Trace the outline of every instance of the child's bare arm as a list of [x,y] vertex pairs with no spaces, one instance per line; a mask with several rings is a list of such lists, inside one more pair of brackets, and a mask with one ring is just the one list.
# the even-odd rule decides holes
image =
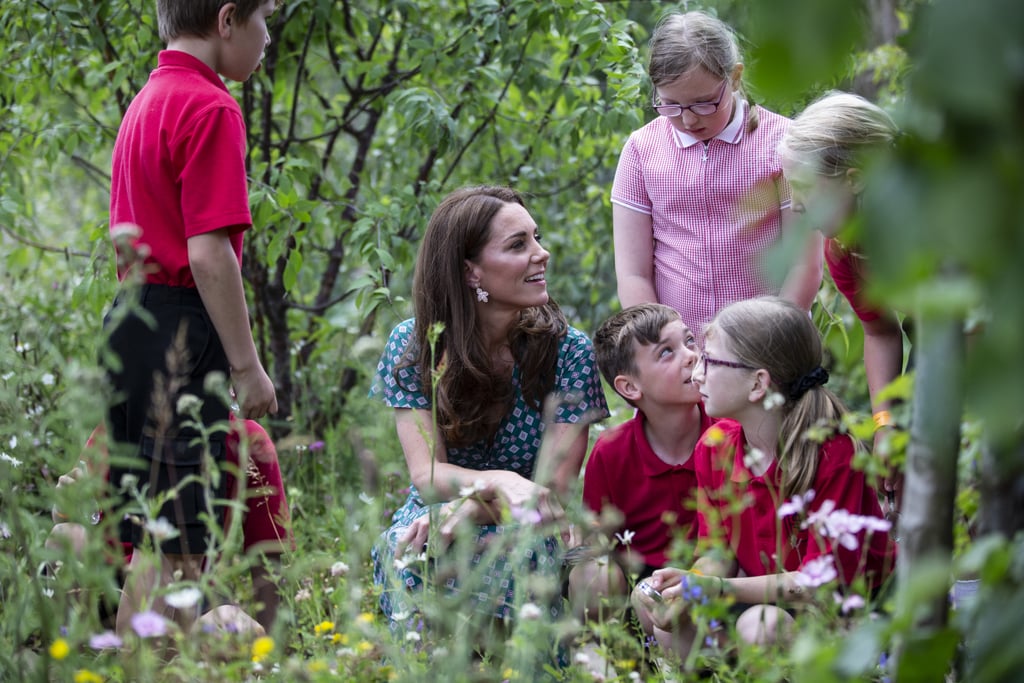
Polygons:
[[258,418],[278,410],[274,386],[259,360],[251,333],[240,269],[225,228],[191,237],[188,241],[189,263],[200,295],[222,343],[231,367],[231,378],[244,418]]
[[[820,232],[813,231],[808,234],[803,247],[803,251],[791,268],[780,290],[780,296],[788,300],[809,311],[820,288],[823,275],[823,244],[824,240]],[[783,229],[795,221],[791,210],[787,209],[783,212]]]

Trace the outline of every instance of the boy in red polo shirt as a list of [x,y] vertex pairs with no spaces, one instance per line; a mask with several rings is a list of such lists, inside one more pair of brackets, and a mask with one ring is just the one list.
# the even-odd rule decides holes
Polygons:
[[[141,286],[124,288],[103,322],[109,341],[103,357],[113,392],[107,419],[112,441],[111,481],[130,511],[131,491],[121,487],[131,482],[150,497],[178,488],[177,496],[160,511],[180,532],[162,545],[158,566],[129,572],[117,620],[118,632],[126,631],[132,613],[179,569],[186,579],[197,579],[210,534],[198,511],[206,509],[208,483],[179,484],[192,474],[208,482],[201,465],[206,447],[216,463],[225,459],[224,430],[206,439],[179,408],[185,396],[201,399],[200,419],[207,430],[225,424],[230,410],[210,375],[229,377],[243,418],[258,418],[277,409],[274,386],[259,360],[251,334],[241,274],[242,235],[251,225],[247,188],[245,126],[239,106],[217,73],[235,81],[245,81],[258,67],[269,38],[266,21],[275,9],[275,0],[157,0],[159,31],[168,48],[159,54],[158,65],[126,111],[113,150],[110,223],[118,254],[118,278]],[[141,547],[142,529],[127,516],[120,529],[122,541]],[[136,567],[142,553],[134,553],[130,570]],[[175,613],[158,598],[155,607]],[[214,499],[224,491],[212,490]]]
[[602,558],[575,565],[569,574],[569,597],[578,618],[594,620],[619,608],[637,577],[645,578],[666,564],[669,547],[674,537],[695,538],[696,530],[693,497],[696,481],[691,455],[702,432],[714,422],[703,412],[699,393],[690,378],[697,358],[696,339],[675,310],[666,305],[650,303],[629,307],[607,319],[598,329],[593,339],[598,366],[608,384],[638,411],[633,418],[603,433],[595,443],[584,473],[583,499],[588,508],[599,515],[611,508],[622,516],[618,529],[612,529],[618,543],[610,563]]

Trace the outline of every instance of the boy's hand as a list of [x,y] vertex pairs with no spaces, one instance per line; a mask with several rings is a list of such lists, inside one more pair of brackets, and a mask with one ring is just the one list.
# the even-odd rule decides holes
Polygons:
[[269,413],[276,413],[278,409],[275,389],[271,380],[261,365],[257,364],[248,368],[232,368],[231,375],[232,384],[239,402],[241,416],[246,419],[258,419]]

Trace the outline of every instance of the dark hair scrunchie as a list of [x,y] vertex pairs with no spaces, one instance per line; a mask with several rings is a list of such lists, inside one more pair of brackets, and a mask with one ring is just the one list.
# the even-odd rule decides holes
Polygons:
[[811,371],[802,376],[790,386],[787,396],[790,400],[795,401],[799,400],[807,391],[817,386],[826,384],[829,378],[828,372],[819,365]]

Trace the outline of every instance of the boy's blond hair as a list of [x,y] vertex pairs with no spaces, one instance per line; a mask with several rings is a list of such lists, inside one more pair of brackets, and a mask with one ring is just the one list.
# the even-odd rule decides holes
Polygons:
[[598,368],[609,385],[615,388],[615,377],[622,375],[634,375],[637,371],[635,359],[636,355],[636,344],[644,346],[657,343],[665,326],[681,319],[677,311],[667,305],[655,303],[646,303],[629,307],[611,316],[602,323],[594,334],[593,341]]

